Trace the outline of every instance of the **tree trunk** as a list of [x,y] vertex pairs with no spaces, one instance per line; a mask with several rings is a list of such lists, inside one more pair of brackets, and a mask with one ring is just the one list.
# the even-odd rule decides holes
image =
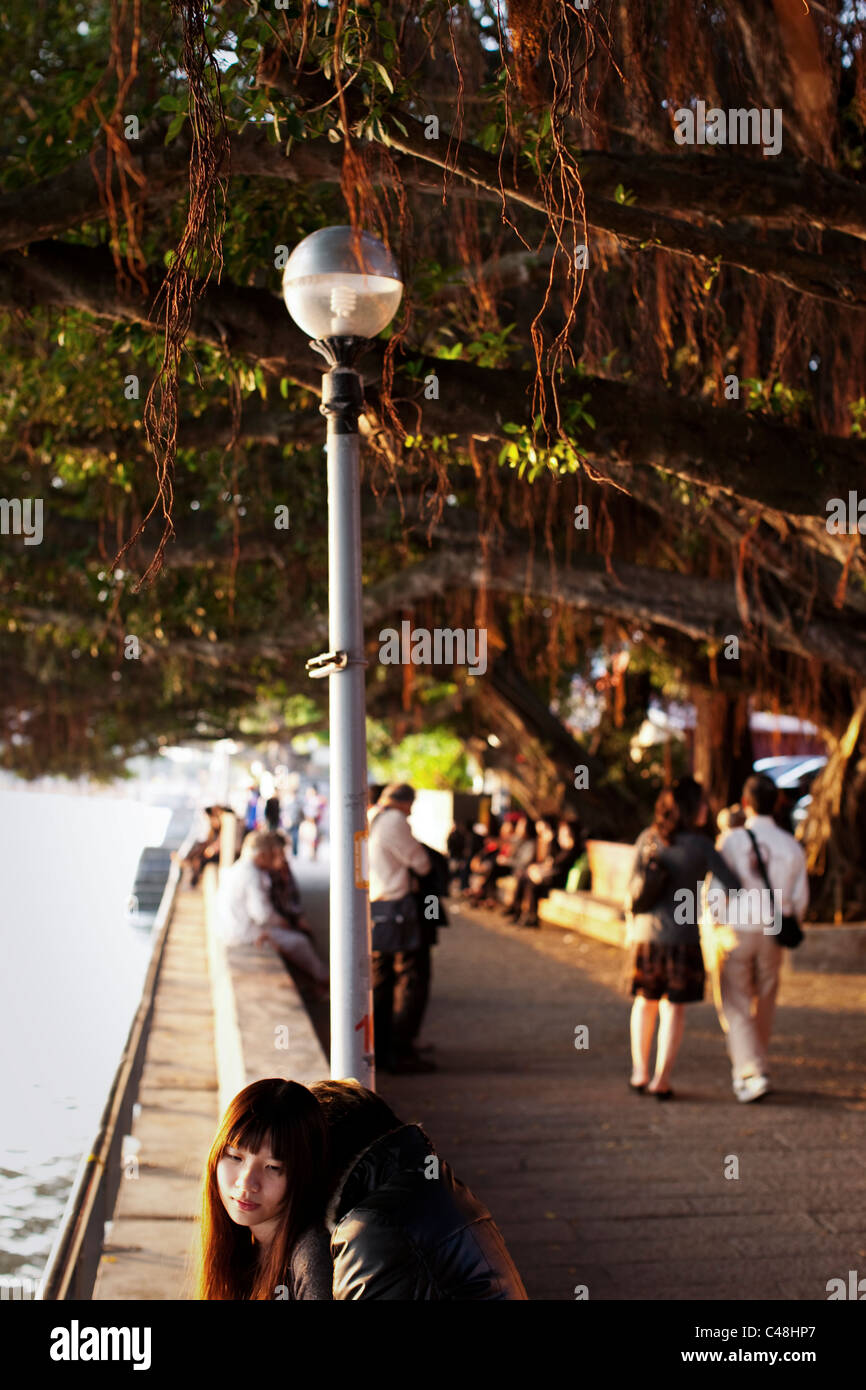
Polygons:
[[[474,703],[476,729],[480,721],[482,732],[469,741],[471,748],[484,766],[495,769],[516,799],[533,818],[545,814],[577,814],[585,826],[596,838],[632,838],[642,826],[642,813],[638,801],[627,788],[610,786],[606,781],[607,767],[602,760],[592,757],[513,667],[500,660],[491,670]],[[494,748],[486,741],[488,732],[494,734],[500,746]]]
[[748,717],[748,696],[732,696],[725,692],[703,687],[692,687],[691,697],[696,709],[697,719],[694,737],[694,776],[706,790],[713,813],[740,800],[743,784],[752,769],[753,756]]
[[812,897],[809,912],[810,919],[822,921],[858,920],[866,917],[866,727],[866,696],[864,692],[844,734],[832,750],[826,767],[812,787],[812,796],[802,838],[811,880]]

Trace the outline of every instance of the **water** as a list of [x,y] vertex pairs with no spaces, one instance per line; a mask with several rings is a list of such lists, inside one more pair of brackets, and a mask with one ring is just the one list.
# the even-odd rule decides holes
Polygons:
[[43,1269],[81,1157],[92,1143],[141,992],[152,943],[151,931],[129,926],[126,909],[140,853],[145,844],[161,844],[171,816],[170,809],[102,796],[79,796],[0,790],[0,1172],[0,1274],[37,1277]]

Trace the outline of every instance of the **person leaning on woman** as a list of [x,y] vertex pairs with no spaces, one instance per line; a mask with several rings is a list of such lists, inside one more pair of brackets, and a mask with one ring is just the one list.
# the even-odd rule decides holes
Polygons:
[[[659,1099],[672,1099],[671,1075],[684,1031],[684,1005],[704,998],[705,973],[700,941],[700,887],[709,872],[728,890],[739,888],[739,880],[718,853],[706,832],[710,811],[702,787],[692,777],[684,777],[658,795],[652,824],[637,840],[626,906],[631,915],[627,939],[633,944],[631,993],[634,997],[630,1025],[633,1070],[629,1084],[636,1092],[653,1094]],[[658,1028],[655,1071],[650,1080],[650,1055],[657,1024]]]

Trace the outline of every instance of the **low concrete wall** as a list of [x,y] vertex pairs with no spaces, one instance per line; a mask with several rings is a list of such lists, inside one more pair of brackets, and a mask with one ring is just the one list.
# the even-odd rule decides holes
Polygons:
[[626,926],[624,915],[621,910],[609,902],[586,892],[567,893],[562,890],[552,890],[548,898],[539,903],[539,920],[543,925],[576,931],[614,946],[624,947]]
[[278,954],[270,947],[226,947],[215,932],[216,869],[207,869],[204,876],[205,910],[214,1013],[214,1031],[221,1114],[238,1090],[258,1079],[279,1076],[305,1083],[329,1077],[329,1064],[300,995]]
[[[798,949],[785,952],[790,968],[797,971],[827,973],[866,973],[866,923],[839,925],[820,923],[805,923],[805,940]],[[568,893],[554,889],[548,898],[539,904],[539,918],[543,925],[580,933],[619,947],[625,948],[625,918],[613,912],[611,904],[586,893]]]

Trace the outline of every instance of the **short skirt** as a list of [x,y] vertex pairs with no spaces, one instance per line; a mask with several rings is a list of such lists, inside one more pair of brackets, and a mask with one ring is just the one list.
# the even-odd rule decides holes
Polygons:
[[705,970],[700,944],[672,945],[654,942],[640,942],[635,945],[632,962],[631,993],[654,1001],[666,997],[672,1003],[681,1004],[700,1001],[704,998]]

